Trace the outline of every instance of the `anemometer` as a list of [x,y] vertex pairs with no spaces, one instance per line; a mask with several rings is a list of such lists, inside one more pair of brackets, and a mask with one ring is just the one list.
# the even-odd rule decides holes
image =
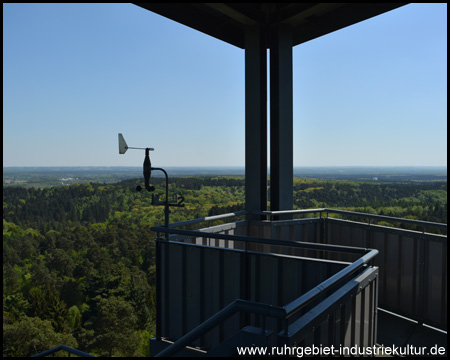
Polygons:
[[[169,226],[169,216],[170,212],[169,208],[170,206],[179,207],[184,207],[184,197],[174,194],[173,200],[169,202],[168,189],[168,177],[167,173],[164,169],[160,168],[156,168],[152,167],[149,154],[150,151],[154,151],[154,148],[146,148],[128,147],[128,146],[122,134],[120,133],[118,134],[119,142],[119,154],[124,154],[129,149],[136,149],[145,150],[145,156],[143,165],[144,185],[145,189],[150,192],[155,191],[155,187],[150,185],[150,181],[151,171],[156,170],[161,171],[164,173],[166,181],[166,196],[164,201],[159,201],[159,195],[152,194],[152,205],[163,205],[165,208],[165,227],[168,228]],[[135,189],[139,192],[144,189],[138,185]]]

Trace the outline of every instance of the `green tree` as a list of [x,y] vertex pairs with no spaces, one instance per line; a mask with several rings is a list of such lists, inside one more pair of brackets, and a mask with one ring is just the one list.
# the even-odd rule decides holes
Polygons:
[[137,320],[133,307],[122,298],[113,296],[112,297],[100,299],[97,305],[98,309],[94,327],[96,330],[95,338],[92,344],[93,348],[99,349],[110,357],[114,355],[125,356],[133,356],[139,346],[140,340],[140,336],[134,332]]
[[59,333],[55,332],[53,327],[50,321],[41,319],[37,317],[30,318],[25,316],[21,320],[11,324],[7,324],[3,326],[3,356],[16,357],[28,357],[60,345],[64,345],[75,348],[78,346],[76,340],[69,334]]
[[66,317],[68,312],[66,304],[60,298],[59,292],[54,288],[47,287],[46,289],[36,288],[32,288],[30,291],[28,300],[30,304],[30,308],[32,316],[37,316],[42,319],[49,320],[57,332],[60,332],[65,330]]

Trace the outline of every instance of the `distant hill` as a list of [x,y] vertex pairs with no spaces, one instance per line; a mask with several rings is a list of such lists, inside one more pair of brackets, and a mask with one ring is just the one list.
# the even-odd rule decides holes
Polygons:
[[[105,183],[113,183],[124,180],[142,177],[143,167],[113,167],[75,166],[73,167],[3,167],[3,186],[42,187],[94,182]],[[447,167],[294,167],[294,177],[334,180],[373,181],[400,181],[404,182],[415,181],[447,181]],[[166,167],[169,177],[188,176],[245,176],[245,167]],[[154,170],[151,177],[163,177],[162,173]],[[270,168],[267,175],[270,176]]]

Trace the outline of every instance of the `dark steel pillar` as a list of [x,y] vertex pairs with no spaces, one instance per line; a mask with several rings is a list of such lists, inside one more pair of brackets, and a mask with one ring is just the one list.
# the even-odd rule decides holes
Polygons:
[[[248,211],[263,211],[267,209],[267,55],[266,51],[267,47],[264,32],[256,25],[254,26],[249,26],[246,31],[245,52],[245,195],[245,209]],[[258,217],[247,217],[250,218],[260,218]]]
[[293,209],[293,86],[292,39],[292,30],[287,26],[281,25],[271,33],[270,50],[270,210],[274,211],[281,210],[289,210]]

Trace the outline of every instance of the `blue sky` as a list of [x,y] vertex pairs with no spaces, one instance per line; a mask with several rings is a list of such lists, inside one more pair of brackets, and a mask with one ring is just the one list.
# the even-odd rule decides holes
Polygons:
[[[131,4],[3,4],[3,166],[141,166],[144,152],[130,149],[125,155],[118,155],[117,133],[123,133],[129,146],[156,148],[151,157],[153,166],[244,166],[244,51]],[[447,4],[411,4],[295,47],[293,51],[294,95],[294,166],[447,166]]]

